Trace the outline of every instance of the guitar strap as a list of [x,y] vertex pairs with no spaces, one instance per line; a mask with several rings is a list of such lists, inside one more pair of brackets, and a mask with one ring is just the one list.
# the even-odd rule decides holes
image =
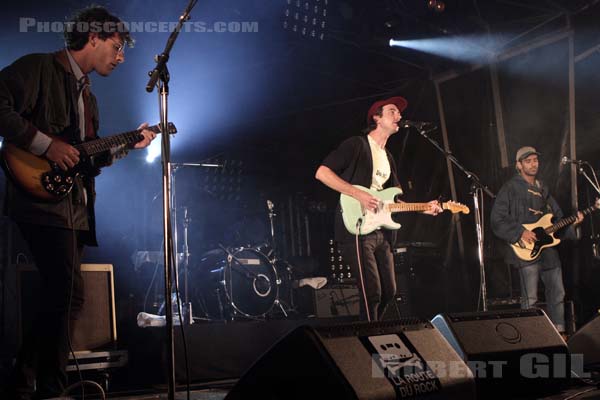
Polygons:
[[548,200],[549,198],[549,192],[546,186],[545,188],[540,181],[536,179],[535,182],[536,186],[540,189],[543,198],[545,202],[545,204],[544,208],[545,208],[547,213],[553,213],[552,207],[551,206]]
[[386,147],[386,151],[388,159],[390,164],[392,182],[391,180],[391,186],[394,186],[400,188],[402,194],[403,190],[401,186],[399,178],[397,174],[397,167],[394,159],[392,155],[388,149]]

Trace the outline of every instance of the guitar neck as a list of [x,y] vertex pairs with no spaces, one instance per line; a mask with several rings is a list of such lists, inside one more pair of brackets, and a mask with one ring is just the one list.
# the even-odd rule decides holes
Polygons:
[[[102,152],[110,150],[111,148],[137,143],[144,137],[141,133],[142,129],[138,129],[136,130],[130,131],[115,135],[103,138],[91,140],[91,141],[81,143],[74,146],[77,150],[86,155],[90,156],[98,154]],[[155,125],[145,128],[158,134],[160,131],[159,125]]]
[[394,203],[392,204],[388,204],[389,211],[393,213],[398,212],[417,212],[426,211],[430,208],[428,203]]
[[[565,218],[563,219],[562,219],[555,224],[545,229],[546,233],[550,234],[555,232],[569,225],[573,224],[576,220],[577,219],[576,215]],[[583,215],[585,216],[591,213],[596,207],[595,206],[591,206],[582,211]]]

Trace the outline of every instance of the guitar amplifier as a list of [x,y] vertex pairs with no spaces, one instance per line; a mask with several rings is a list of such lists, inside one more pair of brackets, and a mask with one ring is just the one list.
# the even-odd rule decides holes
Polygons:
[[[85,298],[82,310],[72,336],[72,344],[75,351],[91,350],[108,347],[114,344],[117,338],[114,291],[113,266],[109,264],[82,264],[81,269],[85,287]],[[17,266],[17,288],[18,314],[17,318],[18,338],[20,344],[24,333],[30,328],[37,309],[39,298],[39,273],[33,265],[21,264]]]
[[360,310],[360,294],[357,286],[353,285],[330,284],[318,290],[308,287],[297,289],[296,294],[296,304],[298,309],[302,314],[309,315],[313,315],[319,318],[354,317],[358,317]]
[[400,242],[393,250],[396,280],[396,301],[397,311],[390,304],[385,314],[393,313],[387,317],[392,319],[397,312],[396,318],[412,316],[428,319],[447,308],[446,299],[448,282],[444,277],[445,271],[443,257],[439,248],[432,243],[426,242]]

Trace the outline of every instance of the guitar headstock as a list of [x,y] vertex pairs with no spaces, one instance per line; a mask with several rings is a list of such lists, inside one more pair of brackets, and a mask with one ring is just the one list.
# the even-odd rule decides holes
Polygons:
[[[169,134],[173,134],[177,133],[177,129],[173,122],[168,122],[167,125],[167,129]],[[160,123],[159,126],[160,128]]]
[[470,213],[470,209],[465,205],[461,203],[452,201],[442,203],[442,209],[451,211],[452,213],[456,213],[460,212],[464,214],[468,214]]
[[[144,128],[150,130],[157,134],[162,133],[160,123],[155,125],[154,125]],[[173,122],[168,122],[167,125],[167,129],[169,133],[169,134],[173,134],[177,133],[177,129]],[[138,129],[139,132],[142,129]]]

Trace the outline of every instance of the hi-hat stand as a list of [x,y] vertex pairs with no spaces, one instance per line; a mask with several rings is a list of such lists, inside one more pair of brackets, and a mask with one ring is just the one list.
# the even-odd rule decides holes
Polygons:
[[[276,216],[274,203],[270,200],[267,200],[267,205],[270,228],[270,237],[271,253],[272,255],[271,260],[274,266],[276,267],[278,263],[284,265],[285,273],[287,274],[286,281],[290,286],[289,288],[290,304],[286,305],[290,308],[286,312],[286,309],[279,298],[279,295],[274,304],[279,307],[285,317],[288,317],[288,311],[295,311],[294,310],[293,297],[292,282],[293,268],[291,264],[285,260],[279,258],[278,248],[275,233],[274,217]],[[282,279],[278,276],[277,285],[282,285]]]
[[[176,284],[175,290],[172,294],[176,299],[180,299],[179,281],[179,271],[183,270],[184,300],[182,307],[177,307],[179,313],[182,317],[182,323],[186,325],[194,324],[192,306],[189,296],[189,260],[190,256],[188,240],[188,229],[191,222],[191,217],[188,207],[184,206],[182,208],[184,213],[183,220],[183,241],[181,253],[182,257],[176,257],[174,265],[174,281]],[[177,172],[183,168],[189,167],[204,168],[223,168],[223,164],[205,163],[170,163],[172,190],[171,210],[173,221],[173,226],[174,248],[179,250],[179,227],[177,197],[176,198],[177,189],[176,182]]]

